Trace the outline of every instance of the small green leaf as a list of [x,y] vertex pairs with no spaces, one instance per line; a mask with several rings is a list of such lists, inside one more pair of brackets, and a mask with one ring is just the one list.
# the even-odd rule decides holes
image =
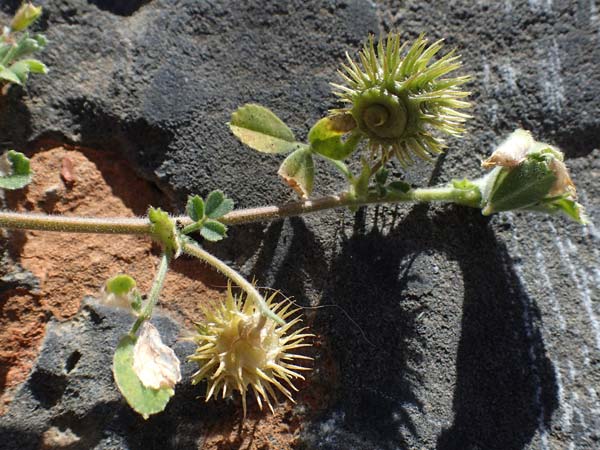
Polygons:
[[124,295],[130,292],[136,288],[136,283],[134,279],[128,275],[123,274],[119,274],[109,279],[106,283],[106,291],[113,294],[118,295]]
[[10,82],[15,84],[22,85],[22,82],[20,78],[11,69],[7,68],[2,68],[0,71],[0,79],[2,79]]
[[12,45],[10,51],[4,56],[3,62],[6,64],[14,62],[26,56],[34,53],[42,49],[46,42],[45,38],[40,35],[34,36],[34,38],[29,37],[28,33],[24,33],[23,35],[15,45]]
[[394,192],[402,193],[406,193],[411,190],[411,186],[407,183],[403,181],[396,181],[391,182],[386,186],[388,190]]
[[258,151],[268,153],[283,153],[295,150],[305,145],[295,141],[294,135],[284,122],[268,109],[259,105],[253,104],[246,104],[233,113],[229,125],[233,133],[241,142]]
[[544,199],[539,204],[528,207],[525,209],[552,214],[561,213],[581,224],[588,224],[589,220],[582,205],[568,197],[557,197],[559,198]]
[[349,127],[345,122],[349,121],[340,119],[340,115],[336,116],[329,116],[321,119],[313,126],[309,132],[308,137],[312,150],[322,155],[335,160],[342,160],[348,157],[355,149],[362,136],[358,133],[352,134],[344,143],[341,139],[341,136],[347,133],[357,126],[350,115],[353,127]]
[[114,355],[113,362],[113,373],[117,386],[129,405],[146,419],[151,415],[163,411],[174,394],[174,390],[170,388],[152,389],[145,387],[136,374],[133,369],[133,351],[137,339],[129,335],[125,335],[119,343]]
[[226,237],[227,227],[220,222],[210,219],[205,222],[200,230],[200,234],[208,241],[215,242],[221,240]]
[[32,176],[29,159],[19,152],[13,150],[9,150],[0,157],[0,188],[11,190],[19,189],[25,186],[31,182]]
[[21,83],[19,84],[25,84],[28,78],[30,72],[46,74],[47,70],[46,66],[38,60],[30,59],[25,60],[21,60],[17,62],[10,66],[9,70],[13,72],[17,76]]
[[284,160],[279,169],[278,173],[285,181],[292,188],[304,199],[308,198],[312,192],[314,179],[314,164],[310,148],[305,148],[293,152]]
[[218,190],[210,192],[206,199],[205,210],[206,216],[212,219],[217,219],[225,215],[233,210],[234,204],[233,200],[225,197],[222,191]]
[[189,196],[187,203],[186,208],[188,215],[192,220],[192,221],[197,222],[203,219],[205,215],[205,207],[203,199],[197,195]]
[[152,225],[152,237],[163,245],[165,252],[176,258],[181,252],[181,240],[175,224],[168,214],[159,208],[150,207],[148,214],[148,218]]
[[375,182],[379,185],[385,185],[389,175],[389,171],[386,168],[382,167],[376,172],[375,177]]
[[451,182],[452,186],[456,189],[465,190],[470,190],[479,188],[472,182],[466,178],[462,179],[463,180],[453,179]]
[[356,197],[360,199],[365,198],[368,193],[368,187],[371,174],[371,171],[368,163],[363,159],[363,164],[360,175],[353,182],[353,192]]

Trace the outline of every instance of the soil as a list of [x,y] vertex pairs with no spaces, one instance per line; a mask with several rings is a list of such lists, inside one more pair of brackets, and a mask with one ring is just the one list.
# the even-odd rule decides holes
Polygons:
[[[67,320],[76,314],[85,295],[97,296],[105,280],[119,273],[126,273],[135,278],[142,292],[149,290],[158,261],[158,248],[146,237],[118,235],[71,234],[33,231],[11,231],[10,250],[25,270],[30,271],[39,281],[39,290],[14,289],[0,296],[0,340],[3,344],[0,354],[0,414],[6,408],[15,390],[27,377],[34,362],[48,322],[51,318]],[[159,190],[149,182],[135,176],[128,163],[114,154],[90,149],[45,143],[30,154],[34,180],[27,188],[7,195],[8,207],[14,210],[66,215],[131,217],[144,214],[150,204],[170,210]],[[240,417],[225,419],[205,437],[204,450],[291,448],[298,434],[300,421],[292,406],[287,402],[277,406],[274,416],[251,410],[248,418],[240,423]],[[188,327],[201,316],[200,305],[215,302],[221,297],[227,280],[200,262],[182,257],[174,262],[166,280],[161,300],[162,306]],[[327,395],[316,385],[301,396],[304,402],[312,404],[309,410],[320,410]]]

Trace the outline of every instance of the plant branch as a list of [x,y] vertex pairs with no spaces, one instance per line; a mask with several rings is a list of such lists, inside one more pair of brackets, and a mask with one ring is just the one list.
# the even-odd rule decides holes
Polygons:
[[204,261],[226,276],[239,286],[258,307],[262,314],[267,317],[282,325],[285,323],[283,320],[270,310],[263,297],[254,286],[235,270],[213,255],[209,253],[197,244],[192,242],[187,238],[183,244],[183,251],[188,254]]
[[[436,187],[412,189],[407,192],[395,192],[382,196],[373,194],[361,199],[354,198],[346,194],[331,195],[310,200],[292,202],[276,206],[270,206],[235,210],[220,219],[225,225],[233,225],[274,220],[292,216],[296,216],[331,209],[347,207],[355,207],[372,204],[414,202],[449,202],[471,207],[480,208],[481,194],[474,190],[462,190],[450,186]],[[72,217],[0,211],[0,227],[7,228],[86,233],[129,234],[151,235],[151,225],[147,218],[96,218]],[[184,226],[190,225],[192,221],[187,215],[174,218]]]
[[[395,192],[382,196],[373,194],[363,199],[354,198],[346,194],[332,195],[311,200],[292,202],[277,206],[270,206],[235,210],[220,219],[225,225],[232,225],[281,219],[287,217],[313,213],[320,211],[345,207],[355,207],[373,204],[417,202],[448,202],[476,208],[480,207],[481,196],[480,192],[457,189],[451,186],[413,189],[405,193],[401,192]],[[181,221],[190,220],[184,217],[179,217]]]
[[158,269],[153,282],[145,307],[138,317],[132,328],[130,333],[134,336],[137,331],[143,322],[151,318],[154,306],[157,304],[168,269],[170,259],[165,252],[161,257]]
[[7,211],[0,211],[0,227],[6,228],[66,232],[90,233],[113,234],[150,234],[151,230],[151,224],[147,219],[137,218],[107,218],[73,217],[58,215],[49,215],[29,213],[23,213]]

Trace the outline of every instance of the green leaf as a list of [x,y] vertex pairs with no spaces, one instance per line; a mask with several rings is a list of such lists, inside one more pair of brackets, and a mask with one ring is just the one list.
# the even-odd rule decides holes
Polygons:
[[363,164],[360,175],[353,182],[353,193],[357,198],[362,199],[366,197],[368,193],[368,187],[371,174],[371,171],[368,163],[363,159]]
[[45,38],[40,35],[30,38],[26,32],[23,36],[13,48],[8,57],[6,63],[12,62],[17,60],[23,57],[34,53],[42,49],[46,42]]
[[113,294],[118,295],[124,295],[130,292],[136,288],[136,283],[134,279],[128,275],[123,274],[119,274],[109,279],[106,283],[106,291]]
[[376,172],[375,177],[375,182],[379,185],[385,185],[389,175],[389,171],[386,168],[382,167]]
[[212,219],[217,219],[227,214],[233,210],[234,204],[233,200],[225,197],[222,191],[218,190],[210,192],[206,199],[205,210],[206,216]]
[[312,192],[314,179],[314,164],[310,148],[298,149],[292,153],[284,160],[279,169],[278,173],[290,187],[291,187],[304,199],[308,198]]
[[393,192],[403,193],[407,193],[411,188],[410,184],[407,183],[403,181],[394,181],[389,183],[386,187],[389,190]]
[[181,252],[181,240],[176,226],[174,222],[167,213],[158,208],[149,207],[148,218],[152,225],[152,237],[163,245],[165,252],[174,257],[178,257]]
[[220,222],[210,219],[205,222],[200,230],[200,234],[208,241],[215,242],[221,240],[226,237],[227,227]]
[[19,189],[25,186],[31,182],[32,176],[29,159],[19,152],[13,150],[9,150],[0,157],[0,188],[11,190]]
[[348,126],[348,119],[344,119],[345,115],[338,115],[336,116],[329,116],[321,119],[313,126],[309,132],[308,137],[312,150],[322,155],[335,160],[342,160],[348,157],[355,149],[362,136],[358,133],[352,134],[344,143],[340,137],[348,132],[357,126],[351,116],[349,116],[353,127]]
[[267,108],[254,104],[246,104],[233,113],[229,125],[233,133],[241,142],[258,151],[266,153],[283,153],[295,150],[304,147],[305,145],[296,141],[292,132],[283,121]]
[[119,343],[114,355],[113,362],[113,373],[117,386],[129,405],[146,419],[151,415],[158,413],[164,410],[170,399],[174,394],[174,390],[170,388],[154,389],[146,388],[133,370],[133,350],[136,342],[136,338],[126,334]]
[[197,195],[189,196],[187,202],[186,209],[188,216],[193,220],[191,221],[197,222],[201,220],[205,217],[205,207],[203,199]]
[[22,85],[22,82],[20,78],[11,69],[7,68],[2,68],[0,71],[0,79],[2,79],[10,82],[15,84]]
[[532,206],[538,203],[547,195],[555,181],[556,177],[549,167],[546,160],[535,157],[531,157],[513,169],[502,168],[498,175],[489,179],[495,183],[482,213],[488,215],[494,212],[513,210]]
[[559,197],[557,198],[545,199],[538,204],[525,209],[552,214],[561,213],[581,224],[588,224],[589,220],[582,205],[568,197]]
[[455,189],[466,190],[478,189],[477,185],[476,185],[472,182],[466,178],[462,179],[463,180],[454,179],[450,182]]

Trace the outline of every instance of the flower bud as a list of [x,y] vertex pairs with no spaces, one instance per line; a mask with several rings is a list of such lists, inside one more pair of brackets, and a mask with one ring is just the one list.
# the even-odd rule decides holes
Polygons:
[[142,326],[142,330],[137,340],[133,350],[133,369],[143,385],[147,388],[155,389],[172,388],[181,380],[180,362],[172,349],[162,343],[159,332],[152,324],[147,321]]
[[137,290],[136,283],[134,279],[127,275],[117,275],[117,276],[110,278],[103,287],[101,293],[100,303],[104,305],[109,306],[126,309],[132,312],[139,312],[141,305],[141,301],[139,293]]
[[576,203],[576,190],[564,162],[562,152],[555,147],[545,143],[535,141],[528,131],[518,129],[505,140],[482,165],[487,168],[495,168],[483,180],[483,215],[489,215],[495,212],[522,209],[534,210],[550,213],[561,212],[581,223],[587,222],[582,206]]
[[22,31],[29,27],[32,23],[40,17],[42,13],[42,7],[35,7],[32,3],[23,3],[16,13],[11,22],[10,27],[12,31]]
[[521,129],[517,129],[505,140],[498,147],[488,159],[482,162],[482,167],[489,169],[497,166],[508,167],[515,167],[524,161],[528,151],[534,143],[534,140],[530,132]]

